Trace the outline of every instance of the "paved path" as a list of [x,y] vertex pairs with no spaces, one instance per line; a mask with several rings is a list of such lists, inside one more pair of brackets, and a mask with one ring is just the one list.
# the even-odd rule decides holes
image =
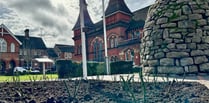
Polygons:
[[[172,80],[179,81],[194,82],[198,82],[204,85],[209,89],[209,75],[197,75],[189,76],[185,76],[185,78],[182,76],[173,75],[173,76],[166,77],[164,76],[154,78],[153,76],[144,76],[144,81],[146,82],[150,82],[154,81],[154,79],[157,81],[163,82],[170,81],[174,81]],[[119,75],[107,75],[93,76],[89,76],[86,78],[91,79],[103,80],[112,81],[121,81],[120,75],[121,77],[122,75],[125,80],[127,80],[125,79],[132,77],[130,76],[134,75],[134,81],[136,82],[140,82],[139,75],[137,74],[121,74]]]
[[197,76],[198,80],[199,83],[204,84],[208,89],[209,87],[209,76]]

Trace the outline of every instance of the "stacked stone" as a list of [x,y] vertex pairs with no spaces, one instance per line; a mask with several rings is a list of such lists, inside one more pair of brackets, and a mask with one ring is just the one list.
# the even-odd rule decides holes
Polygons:
[[165,73],[181,74],[187,72],[185,73],[190,73],[205,72],[209,73],[209,0],[156,0],[155,4],[151,6],[149,10],[144,28],[144,35],[142,39],[141,49],[141,53],[142,65],[144,72],[148,72]]

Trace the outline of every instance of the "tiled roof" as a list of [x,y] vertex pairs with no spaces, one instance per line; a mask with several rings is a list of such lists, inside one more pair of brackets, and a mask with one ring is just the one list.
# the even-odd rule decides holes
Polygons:
[[47,50],[48,56],[54,58],[58,57],[58,56],[54,50],[54,48],[48,48]]
[[108,16],[113,14],[117,12],[121,12],[125,13],[129,15],[132,15],[132,13],[128,7],[127,6],[125,2],[123,1],[125,0],[110,0],[107,8],[105,12],[105,15]]
[[[85,2],[83,2],[85,6],[84,8],[83,6],[84,10],[84,26],[87,27],[93,27],[94,25],[90,17],[87,9],[87,5],[85,0],[81,0]],[[72,30],[79,29],[80,27],[80,14],[79,12],[79,16],[77,20],[77,21]]]
[[9,34],[10,35],[21,45],[22,44],[20,40],[17,39],[14,35],[8,28],[6,28],[8,27],[3,24],[0,25],[1,30],[0,28],[1,34],[2,36],[3,31],[2,33],[2,29],[5,29]]
[[[41,39],[43,38],[37,37],[29,37],[30,47],[32,49],[46,49],[46,46],[43,40]],[[25,45],[25,39],[26,41],[25,36],[15,35],[16,38],[22,42],[21,48],[23,48],[23,45]]]
[[126,31],[130,31],[136,29],[143,28],[144,26],[148,11],[150,6],[147,6],[147,7],[140,9],[134,12],[133,13],[132,19],[129,23],[129,26]]
[[145,23],[146,22],[142,20],[134,21],[136,20],[131,20],[129,24],[129,26],[126,31],[135,30],[136,29],[143,28]]
[[56,44],[55,47],[56,47],[62,52],[69,52],[73,53],[74,51],[74,46],[70,45]]
[[147,16],[148,11],[150,6],[148,6],[146,7],[133,12],[133,15],[132,19],[137,20],[135,21],[141,20],[145,21]]

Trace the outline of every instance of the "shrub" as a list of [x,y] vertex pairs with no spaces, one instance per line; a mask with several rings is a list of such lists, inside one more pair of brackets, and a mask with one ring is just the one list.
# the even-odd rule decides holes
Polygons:
[[96,75],[104,75],[105,73],[105,64],[102,62],[95,62],[93,63],[87,63],[87,68],[88,68],[87,72],[88,70],[88,74],[89,76]]
[[[83,74],[82,64],[80,63],[75,63],[69,60],[60,60],[56,62],[56,68],[58,71],[58,77],[61,78],[77,77],[81,77]],[[87,68],[88,76],[97,75],[101,75],[105,74],[105,64],[103,63],[99,63],[96,62],[92,63],[87,63]]]
[[60,60],[56,62],[56,67],[58,71],[58,77],[61,78],[65,78],[70,77],[70,75],[73,71],[72,70],[74,69],[72,65],[73,65],[72,62],[73,61],[67,60]]
[[133,62],[131,61],[117,61],[119,62],[114,62],[110,64],[111,72],[111,74],[122,74],[133,73],[133,69],[132,65],[133,67]]

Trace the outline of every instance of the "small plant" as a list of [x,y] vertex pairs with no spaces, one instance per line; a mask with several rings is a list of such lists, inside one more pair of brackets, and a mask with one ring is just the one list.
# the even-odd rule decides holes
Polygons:
[[184,71],[183,76],[182,82],[184,82],[184,80],[186,77],[186,71]]
[[130,78],[128,75],[126,81],[123,76],[120,76],[120,78],[122,81],[122,89],[126,91],[126,93],[128,93],[131,97],[134,103],[137,103],[137,101],[133,91],[133,88],[131,88],[131,81],[133,81],[134,77],[134,76],[133,74]]
[[143,76],[143,74],[142,70],[140,70],[139,75],[139,77],[140,79],[143,92],[143,99],[144,103],[146,103],[146,88]]
[[12,77],[13,82],[20,88],[20,76],[19,72],[14,72],[14,75]]
[[153,77],[154,75],[153,80],[154,85],[156,88],[157,78],[157,72],[154,72]]
[[70,90],[68,87],[68,86],[65,80],[63,82],[67,92],[68,96],[68,102],[70,103],[69,97],[70,98],[71,97]]
[[117,77],[115,75],[111,75],[112,82],[113,81],[117,81]]
[[[80,87],[81,83],[81,79],[77,80],[75,80],[74,83],[75,83],[74,86],[73,95],[71,95],[70,90],[66,81],[64,80],[63,82],[65,87],[68,94],[68,102],[70,103],[75,100],[76,101],[77,101],[76,97],[77,97],[78,90]],[[68,79],[69,83],[71,80],[72,79]]]
[[38,78],[37,75],[33,76],[35,75],[31,76],[29,74],[29,80],[32,82],[36,82]]

